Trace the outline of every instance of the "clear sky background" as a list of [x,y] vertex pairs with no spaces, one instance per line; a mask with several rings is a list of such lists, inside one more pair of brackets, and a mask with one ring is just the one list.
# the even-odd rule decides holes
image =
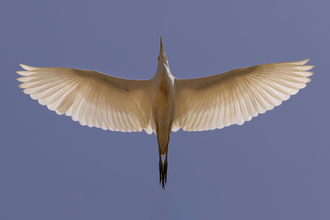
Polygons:
[[[0,2],[0,60],[2,68],[0,75],[0,219],[8,220],[27,219],[40,220],[138,219],[230,219],[277,220],[281,219],[318,220],[330,220],[330,140],[329,127],[330,115],[329,62],[330,40],[329,15],[330,0],[307,0],[247,1],[243,0],[165,1],[125,1],[79,1],[5,0]],[[266,63],[295,61],[311,58],[309,64],[314,65],[312,80],[305,88],[278,107],[255,118],[241,126],[235,125],[219,130],[203,132],[172,132],[169,150],[168,184],[164,191],[159,184],[157,136],[144,133],[119,133],[81,126],[69,117],[59,116],[25,95],[19,87],[16,71],[21,70],[19,63],[44,67],[68,67],[95,70],[122,78],[139,79],[150,79],[156,71],[160,34],[162,38],[172,74],[178,78],[191,78],[207,76],[237,68]]]

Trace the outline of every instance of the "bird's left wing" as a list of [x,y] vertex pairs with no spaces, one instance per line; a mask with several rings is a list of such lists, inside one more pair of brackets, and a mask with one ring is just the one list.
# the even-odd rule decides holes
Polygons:
[[303,61],[282,63],[274,63],[255,66],[233,70],[225,73],[207,77],[195,79],[175,79],[176,91],[176,113],[172,128],[172,131],[176,131],[182,128],[186,131],[197,131],[219,129],[232,124],[238,124],[240,125],[258,115],[279,105],[290,97],[306,86],[306,83],[310,81],[309,77],[313,73],[305,71],[314,67],[310,65],[305,65],[309,59]]
[[100,73],[95,71],[66,68],[49,68],[33,67],[21,65],[26,71],[18,71],[17,73],[23,76],[17,80],[23,82],[19,87],[24,88],[24,93],[29,94],[32,99],[38,100],[41,105],[46,105],[50,110],[55,111],[58,115],[64,114],[71,117],[75,121],[79,121],[81,125],[88,125],[90,128],[94,126],[99,128],[125,132],[138,131],[144,130],[151,135],[153,128],[151,117],[150,80],[128,80],[114,77]]

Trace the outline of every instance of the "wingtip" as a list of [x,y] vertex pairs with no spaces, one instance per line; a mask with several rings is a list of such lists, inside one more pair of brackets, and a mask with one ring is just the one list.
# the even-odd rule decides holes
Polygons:
[[36,69],[36,67],[32,67],[27,65],[21,64],[19,64],[23,69],[28,70],[32,70]]
[[300,61],[297,62],[297,64],[302,65],[307,64],[305,63],[309,62],[310,58],[307,58],[307,59]]
[[[18,80],[17,81],[21,82],[25,82],[25,78],[27,77],[20,77],[16,79]],[[18,70],[17,72],[19,72]]]
[[23,69],[27,69],[24,67],[28,67],[28,66],[23,64],[19,64]]

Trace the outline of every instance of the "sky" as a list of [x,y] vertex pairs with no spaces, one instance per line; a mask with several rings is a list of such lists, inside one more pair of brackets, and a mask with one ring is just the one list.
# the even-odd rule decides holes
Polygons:
[[[2,65],[0,82],[0,219],[13,220],[21,219],[46,220],[68,219],[72,220],[103,219],[230,219],[277,220],[281,219],[324,220],[330,219],[330,143],[329,126],[330,98],[329,80],[330,0],[308,0],[247,1],[243,0],[165,1],[143,0],[139,1],[63,0],[52,1],[30,0],[7,0],[0,2],[0,61]],[[120,133],[82,126],[69,117],[56,115],[21,91],[16,71],[22,70],[18,63],[43,67],[66,67],[95,70],[118,77],[133,79],[150,79],[156,72],[160,35],[162,38],[172,74],[178,78],[194,78],[212,75],[238,68],[267,63],[297,61],[309,58],[314,74],[307,86],[281,105],[247,122],[243,126],[233,125],[220,130],[201,132],[185,132],[181,130],[172,134],[169,148],[168,182],[164,191],[159,184],[157,136],[144,133]]]

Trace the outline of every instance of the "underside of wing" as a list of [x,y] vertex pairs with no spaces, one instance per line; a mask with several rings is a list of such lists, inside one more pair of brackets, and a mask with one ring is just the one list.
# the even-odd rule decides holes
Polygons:
[[38,100],[41,105],[45,105],[51,110],[60,115],[64,114],[71,117],[75,121],[79,121],[81,125],[87,125],[90,127],[95,127],[117,131],[128,132],[145,130],[150,135],[153,131],[151,116],[150,82],[149,80],[128,80],[114,77],[94,71],[73,69],[69,68],[49,68],[33,67],[21,65],[26,71],[18,71],[17,73],[23,76],[17,80],[23,82],[19,87],[24,88],[24,93],[29,94],[32,99]]
[[285,100],[296,93],[305,86],[310,81],[309,77],[314,73],[306,71],[314,67],[311,65],[305,65],[310,59],[301,61],[295,62],[265,64],[233,70],[225,73],[207,77],[195,79],[188,79],[184,80],[176,79],[176,116],[174,120],[172,130],[176,131],[182,128],[186,131],[198,131],[218,129],[234,124],[242,125],[246,121],[250,120],[258,115],[270,110],[279,105]]

